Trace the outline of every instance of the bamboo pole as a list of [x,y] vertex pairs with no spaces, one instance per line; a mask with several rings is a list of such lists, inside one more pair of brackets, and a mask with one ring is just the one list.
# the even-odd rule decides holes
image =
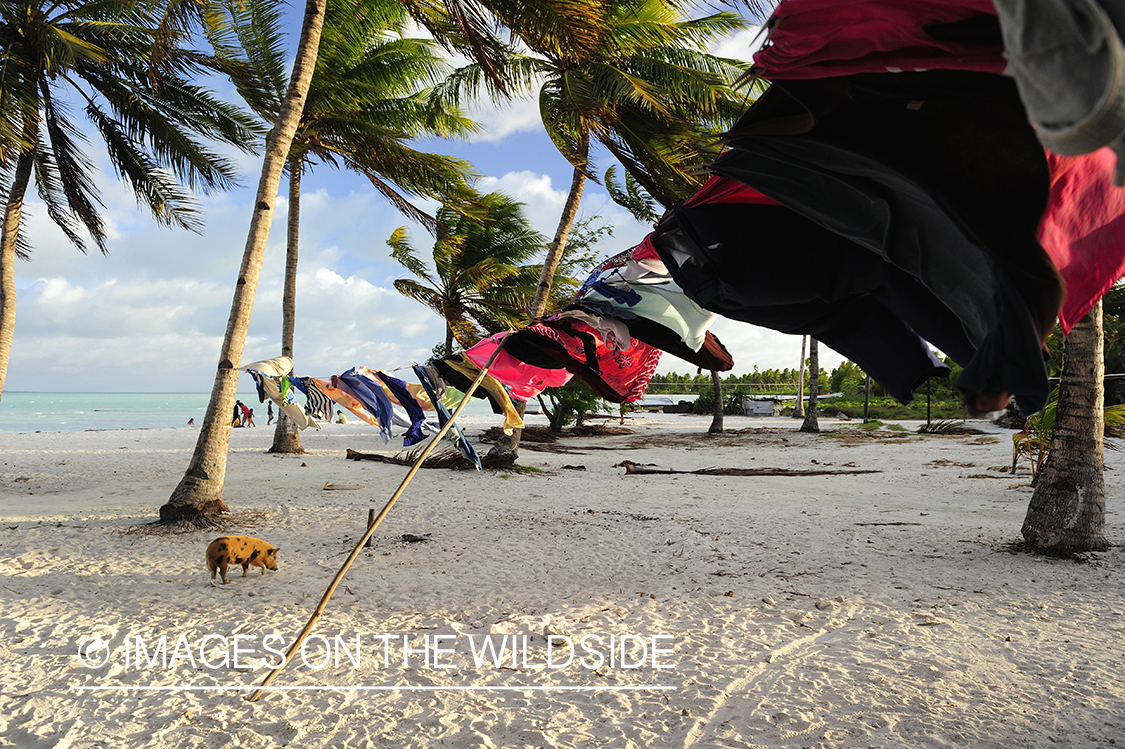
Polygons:
[[352,564],[356,560],[379,525],[402,494],[425,460],[452,426],[487,373],[493,362],[503,348],[508,338],[507,334],[501,340],[475,380],[470,386],[450,418],[421,453],[397,489],[368,528],[329,585],[318,605],[286,655],[283,663],[269,673],[256,691],[246,699],[251,702],[258,701],[266,688],[300,648],[311,632],[322,614],[335,590]]

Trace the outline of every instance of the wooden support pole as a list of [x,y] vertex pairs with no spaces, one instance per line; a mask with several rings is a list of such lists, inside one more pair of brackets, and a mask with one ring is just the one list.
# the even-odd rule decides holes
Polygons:
[[322,614],[335,590],[352,564],[358,557],[378,526],[387,515],[404,491],[425,460],[452,426],[477,388],[486,376],[491,365],[503,348],[509,336],[505,336],[499,343],[477,377],[470,386],[450,418],[421,453],[395,492],[369,526],[366,531],[329,585],[320,602],[288,651],[282,664],[270,672],[256,691],[246,699],[252,703],[259,700],[267,687],[298,651]]
[[[370,528],[374,524],[375,518],[375,508],[369,508],[367,527]],[[369,536],[364,544],[364,548],[370,548],[372,545],[372,537]]]

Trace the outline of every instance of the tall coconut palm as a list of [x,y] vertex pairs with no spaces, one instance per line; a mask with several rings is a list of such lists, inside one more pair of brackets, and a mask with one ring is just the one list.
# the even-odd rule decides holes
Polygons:
[[[461,159],[414,150],[409,141],[422,136],[455,137],[468,134],[474,127],[459,110],[447,108],[427,94],[427,87],[439,82],[449,69],[446,63],[434,53],[433,42],[396,37],[407,17],[400,4],[391,0],[367,0],[357,3],[330,1],[315,72],[288,161],[289,186],[287,244],[283,303],[282,356],[293,357],[302,175],[316,163],[351,170],[365,176],[378,191],[403,213],[432,228],[435,220],[412,204],[408,196],[421,195],[452,204],[468,199],[470,166]],[[281,46],[277,11],[266,9],[250,28],[258,31],[242,34],[243,46],[268,76],[276,92],[284,74],[284,52]],[[278,421],[270,453],[301,453],[299,433],[283,412]],[[264,118],[274,117],[280,98],[259,97],[255,107]]]
[[713,389],[715,402],[713,409],[713,419],[708,429],[708,434],[723,434],[723,427],[724,405],[722,390],[722,381],[719,372],[711,369],[710,373]]
[[534,230],[522,212],[523,204],[501,193],[491,193],[479,199],[480,212],[470,214],[448,208],[439,209],[436,239],[432,252],[433,269],[409,242],[405,226],[397,229],[388,241],[394,257],[416,277],[396,280],[395,287],[399,292],[424,304],[446,321],[445,354],[450,355],[456,342],[465,347],[471,346],[484,335],[524,324],[528,304],[535,291],[539,268],[526,263],[543,252],[547,239]]
[[[604,40],[594,48],[560,47],[525,14],[499,17],[530,52],[513,56],[506,68],[506,78],[524,91],[537,87],[542,121],[554,144],[573,167],[572,181],[556,233],[545,260],[539,289],[530,311],[532,318],[543,315],[553,276],[575,219],[586,180],[594,174],[590,149],[595,142],[605,148],[654,199],[666,206],[691,193],[700,182],[688,169],[711,159],[715,133],[733,121],[741,108],[727,86],[742,72],[743,64],[704,53],[705,43],[746,26],[739,17],[725,12],[691,20],[675,0],[606,0],[600,7]],[[483,93],[487,80],[481,65],[468,65],[452,78],[445,92],[453,98]]]
[[819,424],[817,414],[817,403],[819,392],[819,346],[816,337],[809,336],[809,358],[810,366],[809,389],[809,401],[804,420],[798,431],[807,432],[819,432]]
[[234,182],[234,166],[204,144],[207,139],[217,139],[249,149],[255,134],[253,120],[190,81],[195,75],[222,67],[217,57],[197,52],[184,53],[154,76],[152,60],[160,38],[161,3],[132,0],[77,1],[61,0],[53,2],[0,3],[0,144],[5,210],[0,246],[0,391],[2,395],[14,333],[16,304],[13,260],[31,247],[21,233],[24,200],[32,179],[51,219],[82,252],[87,249],[86,235],[101,252],[109,250],[92,161],[82,150],[87,140],[74,109],[96,130],[116,171],[158,221],[168,225],[197,229],[200,225],[191,191],[228,187]]
[[1104,421],[1102,309],[1100,303],[1072,329],[1066,338],[1050,453],[1038,475],[1035,487],[1022,528],[1023,539],[1034,549],[1052,555],[1068,556],[1078,552],[1105,550],[1108,546],[1105,537],[1105,495],[1103,473],[1103,451]]
[[229,416],[234,405],[241,360],[280,181],[300,119],[315,67],[325,13],[326,0],[307,0],[300,39],[288,89],[269,137],[248,234],[211,396],[189,467],[167,502],[160,509],[161,522],[205,524],[213,522],[216,515],[229,511],[222,497],[231,426]]
[[800,365],[798,371],[798,376],[797,393],[794,410],[792,416],[795,418],[804,418],[805,414],[804,403],[804,387],[805,379],[806,355],[805,357],[808,336],[801,335],[801,350]]
[[[315,67],[327,0],[307,0],[301,38],[285,101],[269,138],[257,198],[212,394],[196,448],[185,475],[161,511],[162,520],[203,522],[227,510],[222,494],[230,427],[225,417],[233,406],[237,384],[237,363],[242,353],[276,193]],[[495,37],[496,23],[487,15],[494,5],[524,7],[519,0],[443,0],[440,6],[428,0],[403,0],[403,5],[448,47],[464,50],[481,64],[482,75],[502,89],[505,81],[497,74],[497,62],[504,50]],[[587,33],[592,28],[586,6],[596,6],[599,0],[548,0],[527,11],[569,44],[590,46],[598,42]]]

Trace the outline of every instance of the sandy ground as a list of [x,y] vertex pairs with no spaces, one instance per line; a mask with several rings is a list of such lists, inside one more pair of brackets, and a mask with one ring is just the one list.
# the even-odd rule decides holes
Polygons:
[[[1125,551],[1125,454],[1107,452],[1107,527],[1112,549],[1080,563],[1038,558],[1015,549],[1030,493],[1026,469],[1014,476],[995,469],[1010,463],[1011,433],[972,421],[990,435],[949,437],[865,431],[824,418],[820,435],[799,434],[794,419],[727,418],[727,434],[707,436],[708,418],[675,415],[633,418],[631,435],[565,439],[551,452],[523,450],[520,462],[534,472],[422,470],[345,578],[308,644],[258,704],[243,699],[297,634],[365,525],[369,507],[381,508],[408,469],[343,459],[345,448],[394,453],[365,425],[337,426],[303,436],[308,456],[267,456],[272,429],[234,430],[224,498],[235,512],[228,532],[261,537],[281,548],[278,572],[232,572],[229,585],[211,586],[203,555],[216,531],[161,536],[145,529],[184,471],[196,434],[189,429],[0,436],[0,744],[21,747],[1105,747],[1125,745]],[[815,476],[625,475],[623,459],[683,470],[713,467],[872,469],[876,474]],[[403,543],[401,534],[430,535],[427,542]],[[474,437],[492,420],[468,422]]]

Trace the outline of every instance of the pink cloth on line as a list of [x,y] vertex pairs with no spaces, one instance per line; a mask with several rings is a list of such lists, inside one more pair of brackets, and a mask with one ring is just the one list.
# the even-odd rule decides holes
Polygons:
[[[511,396],[520,400],[527,401],[543,392],[547,387],[559,387],[566,384],[573,376],[564,369],[546,369],[529,365],[515,358],[505,351],[501,351],[489,368],[489,374],[499,382],[509,388]],[[500,333],[484,339],[463,353],[479,368],[484,367],[504,334]]]
[[906,72],[936,69],[967,70],[1002,73],[1006,65],[1001,45],[970,44],[936,39],[922,27],[929,24],[961,21],[985,14],[997,15],[991,0],[821,0],[782,0],[773,14],[775,25],[766,45],[754,55],[754,64],[764,79],[810,79],[876,72]]
[[1066,295],[1059,317],[1064,332],[1068,332],[1125,273],[1125,189],[1113,186],[1116,157],[1107,147],[1093,153],[1071,158],[1047,154],[1051,177],[1050,200],[1038,230],[1038,239],[1065,280]]

